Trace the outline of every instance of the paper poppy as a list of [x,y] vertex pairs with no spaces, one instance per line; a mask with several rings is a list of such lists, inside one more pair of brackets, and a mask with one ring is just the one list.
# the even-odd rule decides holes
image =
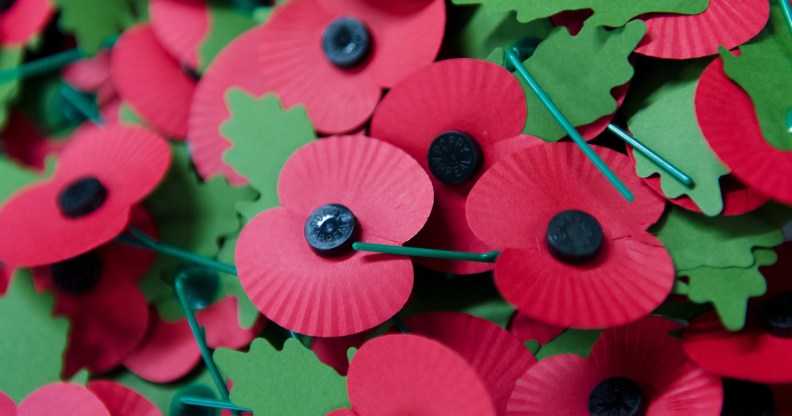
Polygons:
[[[156,257],[153,252],[115,243],[111,243],[71,259],[43,267],[33,268],[34,283],[39,291],[54,292],[56,299],[55,314],[67,316],[72,323],[67,351],[65,355],[64,372],[69,377],[82,368],[87,368],[94,374],[106,372],[120,365],[123,360],[143,340],[149,321],[147,303],[142,293],[136,286]],[[138,208],[133,211],[131,224],[150,235],[156,235],[153,221],[145,211]]]
[[[123,361],[124,366],[138,376],[148,381],[162,383],[175,381],[191,372],[201,360],[200,351],[186,319],[173,323],[165,322],[157,314],[155,310],[150,313],[150,323],[146,336],[136,349],[129,354]],[[214,350],[221,347],[236,349],[247,346],[261,330],[263,321],[247,329],[238,326],[237,301],[235,297],[227,297],[196,313],[196,320],[205,330],[207,345]]]
[[8,123],[3,131],[0,140],[0,149],[8,156],[18,161],[27,166],[43,171],[45,168],[45,161],[47,156],[53,154],[57,154],[63,150],[67,140],[53,140],[46,137],[38,128],[35,124],[30,121],[22,114],[18,112],[12,112],[9,117]]
[[99,51],[95,56],[78,61],[64,68],[62,75],[63,79],[70,85],[81,92],[96,94],[97,105],[101,106],[115,100],[117,96],[116,88],[113,82],[111,71],[111,51]]
[[338,337],[316,337],[312,338],[310,347],[320,361],[336,370],[341,375],[347,375],[349,364],[347,353],[350,348],[354,348],[359,349],[372,334],[373,330],[368,330],[362,332],[346,336]]
[[75,383],[57,382],[40,387],[23,399],[14,410],[13,401],[9,404],[4,395],[0,392],[0,403],[6,402],[0,405],[0,410],[4,410],[3,415],[30,416],[58,416],[69,415],[92,416],[127,416],[122,413],[118,415],[110,412],[100,399],[87,388]]
[[724,71],[722,58],[717,58],[704,70],[698,85],[695,98],[696,114],[704,136],[719,159],[728,166],[735,177],[748,186],[780,202],[792,205],[792,177],[788,174],[792,169],[792,151],[783,151],[776,148],[766,141],[761,130],[752,100],[746,92],[728,78]]
[[634,321],[654,310],[668,295],[675,280],[672,260],[660,241],[645,230],[659,218],[665,203],[634,174],[629,158],[610,149],[596,148],[597,152],[634,194],[636,200],[630,204],[619,194],[573,143],[554,143],[528,148],[503,159],[485,173],[471,191],[467,203],[467,217],[472,230],[483,241],[495,247],[503,248],[496,261],[494,274],[496,286],[503,297],[525,315],[555,326],[582,328],[595,328],[619,325]]
[[110,241],[124,229],[129,221],[131,206],[146,196],[164,176],[170,162],[170,149],[162,138],[142,128],[116,126],[83,130],[75,134],[61,155],[53,177],[22,189],[7,200],[0,209],[0,226],[4,231],[0,236],[0,259],[9,265],[30,266],[49,264],[77,256]]
[[382,141],[361,136],[343,136],[319,140],[301,147],[286,162],[279,176],[278,193],[281,206],[262,212],[243,228],[236,247],[235,258],[241,283],[251,300],[266,317],[281,326],[302,334],[327,337],[349,335],[374,327],[396,314],[408,299],[413,283],[413,268],[409,258],[351,251],[353,241],[390,244],[401,244],[415,235],[426,222],[432,207],[432,189],[430,180],[417,163],[400,149]]
[[508,415],[605,415],[620,414],[629,415],[644,414],[648,416],[671,415],[720,415],[723,393],[720,379],[699,367],[686,356],[679,340],[670,336],[668,332],[681,328],[676,324],[666,319],[650,317],[633,324],[605,330],[595,344],[588,360],[573,354],[554,355],[541,361],[526,372],[518,381],[508,405]]
[[395,334],[378,337],[366,343],[353,357],[347,378],[347,388],[353,413],[360,416],[394,416],[399,415],[436,416],[447,415],[466,416],[484,416],[497,414],[484,384],[476,373],[460,355],[436,341],[414,335]]
[[195,91],[189,114],[188,131],[188,140],[193,161],[199,174],[205,179],[221,174],[227,178],[232,185],[246,184],[247,180],[222,160],[222,153],[231,146],[231,142],[220,134],[220,125],[231,116],[225,101],[225,93],[232,87],[238,87],[255,96],[263,95],[267,90],[262,77],[255,65],[251,64],[251,53],[262,43],[267,41],[263,34],[263,26],[259,26],[245,32],[230,43],[218,54],[203,74]]
[[194,70],[199,67],[198,50],[201,43],[209,31],[210,19],[206,2],[194,0],[150,0],[149,5],[149,10],[151,25],[153,32],[164,49],[181,63]]
[[17,47],[27,43],[44,30],[54,12],[54,8],[51,0],[16,0],[4,2],[0,9],[0,46],[7,47]]
[[276,93],[287,108],[299,103],[305,105],[308,114],[318,132],[333,134],[349,132],[364,124],[379,101],[383,88],[391,87],[409,73],[433,61],[439,50],[445,27],[445,2],[441,0],[396,0],[385,2],[375,2],[367,0],[297,0],[288,2],[277,8],[261,30],[263,41],[257,47],[257,62],[249,62],[257,67],[267,89]]
[[636,49],[636,53],[654,57],[672,59],[688,59],[717,54],[719,47],[734,48],[746,42],[759,33],[768,21],[770,9],[768,0],[709,0],[708,8],[704,12],[694,15],[652,14],[644,16],[646,22],[647,34]]
[[767,280],[768,290],[766,295],[749,300],[745,328],[737,332],[730,332],[723,327],[715,313],[707,313],[694,320],[684,333],[683,339],[685,350],[690,357],[705,369],[722,376],[763,383],[792,383],[792,339],[789,338],[792,306],[792,282],[789,278],[789,272],[792,268],[792,244],[787,243],[776,248],[779,259],[775,265],[762,268],[761,272]]
[[[496,145],[521,134],[526,120],[526,102],[524,93],[515,77],[500,66],[484,61],[469,59],[452,59],[438,62],[415,71],[392,89],[377,108],[371,123],[371,135],[398,146],[417,160],[431,178],[435,192],[435,207],[427,225],[410,244],[415,246],[469,252],[487,252],[494,249],[478,239],[468,227],[465,215],[465,201],[470,190],[484,171],[491,166],[503,155],[495,150]],[[418,263],[436,270],[460,274],[477,273],[492,269],[492,264],[429,259],[415,259]],[[524,136],[514,150],[539,142]]]
[[443,312],[435,312],[411,317],[404,322],[412,334],[423,336],[439,342],[464,358],[471,367],[478,374],[491,396],[497,414],[505,414],[507,403],[516,382],[536,361],[532,355],[517,338],[490,321],[463,313]]
[[189,110],[196,82],[181,66],[176,60],[167,53],[157,41],[149,24],[140,24],[124,32],[113,49],[111,61],[112,78],[121,98],[130,105],[132,109],[154,128],[172,138],[183,139],[187,136],[187,127]]
[[522,342],[535,341],[541,346],[551,341],[565,331],[565,328],[551,325],[545,323],[531,318],[522,314],[518,311],[515,311],[508,323],[507,329]]
[[132,389],[117,383],[110,381],[92,381],[87,384],[87,389],[97,397],[104,405],[111,416],[162,416],[162,412],[146,398]]

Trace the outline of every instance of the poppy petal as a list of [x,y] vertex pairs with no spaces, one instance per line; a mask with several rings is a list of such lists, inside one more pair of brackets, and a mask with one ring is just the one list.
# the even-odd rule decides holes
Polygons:
[[198,49],[209,29],[209,16],[206,1],[186,0],[150,0],[149,5],[149,12],[152,30],[157,39],[165,50],[178,61],[186,65],[190,68],[199,68]]
[[137,348],[126,356],[123,362],[124,366],[137,376],[145,380],[156,383],[165,383],[177,380],[190,372],[201,360],[200,352],[194,339],[188,323],[184,320],[174,323],[170,323],[163,320],[157,315],[155,311],[151,311],[149,327],[146,335]]
[[238,87],[257,97],[266,92],[266,87],[255,63],[251,61],[251,54],[261,43],[266,42],[262,32],[263,26],[258,26],[242,34],[224,48],[212,62],[202,76],[196,88],[190,110],[188,129],[188,140],[193,161],[202,178],[207,179],[219,174],[224,175],[233,186],[247,183],[246,179],[240,175],[222,160],[223,153],[232,143],[221,135],[219,129],[221,124],[230,117],[230,112],[226,105],[225,98],[226,91],[232,87]]
[[5,46],[17,46],[26,43],[43,30],[49,21],[54,11],[54,8],[51,0],[17,0],[6,10],[0,14],[0,45]]
[[52,383],[38,389],[26,397],[18,406],[16,416],[58,416],[69,415],[92,416],[111,416],[108,410],[99,399],[86,388],[74,383]]
[[536,363],[535,359],[519,340],[495,324],[487,320],[466,314],[449,312],[435,312],[412,317],[404,321],[412,334],[424,336],[437,341],[461,355],[478,374],[491,396],[498,414],[505,414],[507,402],[518,378],[524,374],[526,370]]
[[355,412],[362,416],[393,416],[406,414],[431,415],[483,416],[496,414],[492,401],[481,379],[462,357],[438,342],[417,335],[383,335],[366,343],[355,355],[350,366],[347,384],[350,401]]
[[509,321],[507,329],[522,342],[535,341],[542,345],[546,344],[554,339],[559,335],[565,331],[565,328],[551,325],[542,322],[531,318],[516,311]]
[[162,412],[153,404],[147,399],[135,391],[118,383],[107,381],[93,381],[87,384],[88,390],[94,394],[105,406],[112,416],[162,416]]
[[47,156],[51,154],[57,154],[63,149],[65,145],[64,141],[50,140],[41,133],[36,125],[29,121],[23,114],[16,112],[12,112],[9,117],[8,122],[2,132],[2,137],[0,145],[7,155],[15,159],[28,166],[30,166],[42,171],[45,169],[45,161]]
[[507,415],[512,416],[538,416],[543,415],[576,416],[589,414],[588,407],[588,401],[590,393],[604,379],[594,368],[588,360],[579,356],[570,354],[562,354],[549,357],[541,361],[529,369],[517,382],[514,390],[508,402]]
[[179,63],[167,53],[157,41],[149,24],[141,24],[128,30],[120,37],[113,50],[111,62],[112,77],[121,98],[126,102],[145,120],[158,130],[173,138],[184,139],[187,135],[187,125],[190,106],[196,83],[181,67]]
[[697,117],[704,135],[715,153],[731,170],[733,175],[748,186],[778,201],[792,205],[792,177],[788,174],[792,169],[792,152],[777,149],[767,142],[762,133],[751,98],[747,93],[729,79],[724,71],[722,58],[717,58],[704,71],[697,87],[695,100]]
[[91,92],[96,91],[102,87],[105,83],[111,81],[110,66],[111,51],[99,51],[94,57],[81,60],[69,65],[63,70],[62,75],[63,79],[70,85],[83,92]]
[[4,415],[13,416],[17,416],[16,409],[16,405],[14,401],[9,397],[2,392],[0,392],[0,414]]
[[555,326],[589,329],[620,325],[634,321],[648,314],[663,302],[670,292],[674,282],[674,269],[672,260],[660,241],[648,233],[614,239],[606,235],[601,251],[593,262],[582,265],[567,264],[555,259],[545,246],[543,239],[538,240],[536,247],[523,249],[505,249],[498,257],[495,268],[495,282],[501,295],[523,314]]
[[690,15],[659,14],[646,16],[647,34],[636,49],[636,53],[654,57],[672,59],[688,59],[717,54],[720,46],[731,49],[748,41],[760,32],[768,21],[770,8],[767,0],[709,0],[708,8],[700,14]]
[[341,337],[331,337],[327,338],[317,337],[313,338],[310,347],[312,351],[316,354],[320,361],[336,370],[341,375],[346,375],[348,370],[349,364],[347,353],[350,348],[354,348],[359,349],[372,334],[373,331],[364,331],[359,333]]

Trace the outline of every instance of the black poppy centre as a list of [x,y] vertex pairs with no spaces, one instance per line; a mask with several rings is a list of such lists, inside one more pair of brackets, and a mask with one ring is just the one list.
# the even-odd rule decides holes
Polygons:
[[83,217],[96,211],[103,205],[107,198],[108,194],[107,188],[95,177],[85,177],[71,182],[62,189],[57,198],[57,204],[60,211],[65,217],[73,219]]
[[578,264],[589,262],[596,258],[602,247],[604,238],[602,228],[598,221],[591,215],[585,212],[577,210],[567,210],[556,214],[549,223],[545,238],[546,245],[551,254],[557,259],[565,263]]
[[766,331],[777,337],[784,338],[792,338],[792,292],[783,292],[773,296],[766,300],[762,306],[761,315],[762,322]]
[[361,20],[357,18],[348,16],[338,18],[331,22],[324,31],[322,38],[322,45],[323,51],[327,59],[335,66],[341,68],[351,68],[356,66],[362,62],[368,55],[372,47],[372,39],[369,30]]
[[461,184],[473,176],[478,169],[480,160],[478,145],[474,138],[466,133],[458,131],[446,131],[437,136],[430,145],[427,156],[428,168],[437,179],[446,184],[451,185]]
[[353,243],[359,234],[360,228],[355,217],[350,209],[340,204],[326,204],[313,211],[306,221],[304,229],[305,238],[310,247],[318,254],[325,257],[337,256],[349,251]]
[[626,416],[639,416],[644,414],[647,407],[646,399],[637,383],[627,378],[620,377],[616,377],[605,380],[596,386],[589,396],[588,403],[588,411],[591,416],[609,416],[613,415]]
[[60,262],[54,264],[50,266],[50,272],[56,287],[61,291],[65,293],[77,295],[87,293],[97,285],[100,279],[102,272],[102,264],[98,255],[92,251],[79,256]]

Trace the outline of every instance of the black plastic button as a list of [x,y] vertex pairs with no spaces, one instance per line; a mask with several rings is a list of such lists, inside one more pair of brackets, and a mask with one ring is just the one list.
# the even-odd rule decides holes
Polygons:
[[439,135],[434,139],[429,148],[427,158],[429,169],[436,178],[445,184],[454,185],[462,183],[471,177],[476,172],[479,162],[479,152],[477,143],[472,137],[465,133],[457,131],[448,131]]
[[58,196],[57,201],[58,206],[62,214],[69,218],[79,218],[87,215],[95,211],[103,205],[108,195],[108,191],[99,180],[93,177],[86,177],[74,181],[65,187]]
[[360,20],[354,17],[342,17],[332,21],[325,30],[322,37],[322,45],[326,58],[337,67],[346,68],[354,67],[364,60],[371,48],[372,40],[369,32],[364,23]]
[[590,416],[638,416],[644,414],[646,407],[646,401],[640,388],[635,382],[629,379],[620,377],[608,379],[597,385],[590,395],[588,401],[588,408]]
[[766,330],[773,335],[782,338],[792,338],[792,292],[783,292],[772,297],[764,302],[761,313],[762,315],[762,320]]
[[546,233],[546,245],[553,256],[563,262],[576,264],[588,262],[596,257],[603,244],[603,232],[601,226],[595,218],[586,212],[575,210],[562,211],[553,217],[548,226]]
[[721,416],[773,416],[775,413],[775,406],[773,392],[767,385],[738,380],[728,379],[723,379],[723,392],[724,398]]
[[306,241],[320,255],[327,257],[335,256],[348,251],[357,235],[359,230],[354,216],[350,209],[340,204],[326,204],[315,210],[306,221],[304,230]]
[[50,266],[51,275],[56,286],[61,291],[70,294],[76,295],[86,293],[95,287],[99,281],[102,273],[102,265],[99,256],[93,252],[89,252],[79,256],[60,262],[54,264]]

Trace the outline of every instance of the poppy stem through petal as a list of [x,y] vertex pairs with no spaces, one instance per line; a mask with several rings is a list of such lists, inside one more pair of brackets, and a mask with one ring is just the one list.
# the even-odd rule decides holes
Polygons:
[[102,118],[95,103],[91,101],[70,85],[64,83],[59,86],[59,92],[63,98],[85,117],[90,120],[95,124],[101,127],[104,123]]
[[621,128],[611,123],[607,128],[618,137],[631,146],[636,151],[648,159],[657,166],[668,173],[675,179],[687,187],[692,187],[694,183],[693,179],[688,175],[648,147],[639,141],[633,136]]
[[172,246],[156,242],[144,233],[133,227],[129,227],[129,233],[133,236],[120,236],[115,239],[116,242],[120,243],[148,249],[164,255],[176,258],[224,273],[237,276],[237,269],[232,265],[224,263]]
[[432,249],[368,243],[360,242],[355,242],[352,246],[353,250],[416,257],[424,257],[451,260],[457,260],[490,263],[494,263],[500,252],[496,251],[485,253],[474,253]]
[[[174,287],[177,297],[187,319],[190,328],[197,343],[204,362],[224,402],[230,402],[229,393],[224,379],[221,375],[212,357],[212,353],[206,342],[205,329],[198,324],[195,314],[187,298],[187,273],[180,273],[175,277]],[[242,416],[238,410],[230,410],[234,416]]]
[[[85,58],[86,54],[80,48],[74,48],[11,68],[0,70],[0,84],[8,82],[32,77],[51,72],[56,71],[70,64]],[[113,47],[119,36],[114,36],[106,39],[101,43],[100,48],[104,49]]]
[[182,396],[178,398],[182,404],[191,406],[206,407],[218,409],[225,409],[233,411],[246,412],[252,412],[252,410],[250,409],[238,406],[228,401],[211,399],[202,397],[192,396]]
[[518,56],[518,52],[511,48],[507,48],[504,66],[515,69],[521,77],[530,87],[542,103],[575,143],[594,164],[606,178],[619,192],[627,201],[631,202],[635,199],[631,192],[621,180],[599,156],[582,137],[545,92],[524,66]]

